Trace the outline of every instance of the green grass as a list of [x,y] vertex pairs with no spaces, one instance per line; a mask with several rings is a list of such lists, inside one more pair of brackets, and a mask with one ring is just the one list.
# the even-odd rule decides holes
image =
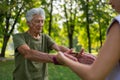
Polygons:
[[13,66],[14,62],[12,61],[2,61],[4,62],[0,62],[0,80],[12,80],[12,73],[14,68],[14,64]]
[[[49,80],[81,80],[79,77],[68,68],[66,67],[56,65],[58,66],[53,65],[55,64],[50,64],[48,65],[49,67],[48,66],[49,74]],[[12,80],[12,74],[14,67],[14,61],[12,60],[8,61],[6,61],[0,62],[0,80]]]
[[49,64],[48,71],[49,69],[49,79],[52,80],[80,80],[80,78],[68,68],[66,67],[60,66],[56,66],[53,64]]

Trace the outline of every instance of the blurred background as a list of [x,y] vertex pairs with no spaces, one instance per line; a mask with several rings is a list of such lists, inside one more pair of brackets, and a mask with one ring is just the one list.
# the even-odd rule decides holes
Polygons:
[[[26,24],[25,15],[26,11],[32,8],[37,7],[41,7],[45,10],[46,14],[45,25],[44,23],[43,33],[45,33],[51,36],[59,45],[63,45],[74,49],[74,51],[79,52],[81,48],[84,48],[86,52],[90,53],[94,55],[97,55],[97,53],[104,42],[106,35],[106,33],[109,23],[114,16],[116,16],[116,13],[111,8],[108,3],[108,0],[0,0],[0,73],[0,80],[12,80],[12,72],[14,68],[14,46],[12,40],[12,34],[20,32],[25,32],[28,28]],[[80,80],[80,78],[73,73],[68,68],[59,66],[54,66],[53,64],[49,64],[49,71],[50,77],[49,75],[50,80]],[[51,51],[51,53],[55,53],[55,51]],[[55,75],[58,74],[57,76]]]

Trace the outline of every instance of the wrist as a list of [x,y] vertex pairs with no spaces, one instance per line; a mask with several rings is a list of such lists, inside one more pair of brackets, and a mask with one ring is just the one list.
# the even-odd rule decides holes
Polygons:
[[56,65],[60,65],[60,64],[56,58],[56,56],[52,56],[54,57],[52,59],[54,64]]

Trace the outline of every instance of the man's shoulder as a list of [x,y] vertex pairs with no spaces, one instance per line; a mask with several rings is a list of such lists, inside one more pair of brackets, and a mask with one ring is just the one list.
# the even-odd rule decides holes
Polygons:
[[45,37],[50,37],[48,34],[42,33],[42,36]]
[[27,33],[23,32],[25,33],[16,33],[11,36],[14,38],[20,38],[25,37],[23,36]]
[[46,36],[48,34],[43,33],[39,33],[43,36]]
[[18,36],[27,34],[24,32],[22,33],[16,33],[12,35],[14,36]]

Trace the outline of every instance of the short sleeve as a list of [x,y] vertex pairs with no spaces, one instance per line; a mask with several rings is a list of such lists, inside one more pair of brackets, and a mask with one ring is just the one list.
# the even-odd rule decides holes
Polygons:
[[119,23],[120,25],[120,15],[116,16],[115,18]]
[[115,21],[117,21],[120,25],[120,15],[119,15],[115,17],[112,21],[108,29],[107,30],[107,35],[112,26]]
[[48,35],[45,35],[47,39],[48,46],[50,49],[52,45],[55,44],[55,43],[52,38]]
[[25,43],[24,35],[20,34],[14,34],[13,37],[14,48],[15,50],[20,46],[27,43]]

